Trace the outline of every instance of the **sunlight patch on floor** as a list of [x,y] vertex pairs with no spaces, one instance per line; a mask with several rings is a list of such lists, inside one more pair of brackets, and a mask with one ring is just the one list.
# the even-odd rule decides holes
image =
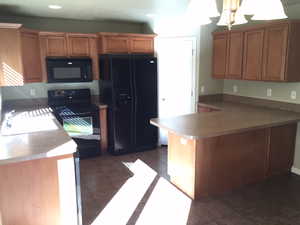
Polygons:
[[136,225],[165,225],[169,224],[176,225],[186,225],[188,221],[189,214],[192,200],[188,197],[166,180],[164,178],[160,178],[144,208],[141,214],[136,223]]
[[153,181],[156,177],[157,173],[143,162],[138,159],[134,164],[125,163],[134,175],[125,182],[125,183],[114,196],[110,202],[106,206],[103,210],[91,224],[92,225],[126,225],[128,221],[136,209],[138,205]]

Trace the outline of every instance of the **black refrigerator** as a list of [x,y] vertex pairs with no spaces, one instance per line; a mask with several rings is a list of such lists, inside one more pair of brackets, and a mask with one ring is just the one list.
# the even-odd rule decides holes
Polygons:
[[150,118],[157,118],[158,112],[157,79],[157,59],[150,55],[136,55],[130,54],[114,55],[100,55],[100,79],[99,83],[100,91],[100,102],[108,105],[108,117],[109,151],[114,154],[119,154],[149,150],[153,149],[157,146],[158,138],[158,129],[150,124]]

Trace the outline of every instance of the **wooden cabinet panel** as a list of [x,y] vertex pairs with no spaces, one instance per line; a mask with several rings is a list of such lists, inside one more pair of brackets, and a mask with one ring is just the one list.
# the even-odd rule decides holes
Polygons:
[[130,42],[131,50],[129,50],[133,53],[154,53],[154,42],[153,38],[146,38],[132,37],[134,38],[130,38]]
[[24,73],[24,82],[42,82],[42,69],[41,62],[40,58],[41,58],[40,52],[39,37],[38,33],[30,33],[22,32],[21,36],[22,44],[22,54]]
[[23,85],[24,81],[23,74],[23,67],[21,53],[21,40],[20,31],[17,29],[9,29],[1,28],[0,31],[0,80],[1,86],[12,86]]
[[46,51],[46,56],[61,56],[63,57],[68,56],[67,45],[67,39],[65,35],[63,34],[61,35],[53,35],[45,37],[46,45],[45,47]]
[[287,52],[288,34],[288,24],[282,25],[274,26],[266,28],[265,40],[264,47],[264,59],[263,74],[262,79],[268,81],[285,81],[285,69]]
[[269,166],[268,175],[281,174],[290,171],[293,164],[296,136],[297,128],[297,124],[290,124],[292,125],[287,125],[279,127],[270,128],[270,145],[269,162]]
[[212,76],[215,78],[224,78],[226,73],[226,68],[227,48],[227,34],[221,34],[219,35],[215,35],[213,39],[213,65],[212,72],[213,70]]
[[91,51],[89,37],[80,37],[76,36],[68,35],[68,50],[69,56],[90,56],[90,49]]
[[229,35],[228,42],[227,61],[226,66],[227,64],[225,78],[240,79],[242,78],[242,70],[243,50],[243,32],[231,32]]
[[97,38],[89,38],[90,54],[90,56],[92,60],[93,79],[94,80],[99,80],[100,76],[99,75],[100,72],[99,67],[98,48],[97,44],[98,42]]
[[267,131],[264,129],[251,131],[203,139],[199,139],[197,143],[197,151],[196,149],[197,156],[196,160],[198,169],[197,178],[199,178],[196,189],[199,194],[203,196],[211,194],[220,194],[239,187],[265,179],[266,163],[266,159],[268,151],[268,146]]
[[260,29],[258,30],[254,30],[245,32],[244,37],[244,47],[243,68],[243,79],[248,80],[261,80],[262,70],[263,49],[264,35],[264,29]]
[[102,38],[102,49],[103,49],[102,53],[129,53],[130,51],[130,46],[129,39],[128,37],[116,36],[105,36],[103,37]]

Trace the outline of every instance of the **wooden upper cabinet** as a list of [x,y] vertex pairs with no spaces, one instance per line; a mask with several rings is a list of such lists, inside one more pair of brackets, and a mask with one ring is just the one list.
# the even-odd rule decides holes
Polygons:
[[130,51],[130,45],[129,38],[126,36],[103,36],[102,39],[102,52],[103,54],[110,53],[129,53]]
[[16,86],[24,84],[23,71],[23,67],[21,51],[22,51],[21,44],[21,38],[20,31],[16,25],[16,28],[0,28],[0,69],[1,67],[0,74],[0,80],[1,86]]
[[30,82],[42,82],[42,66],[40,62],[41,57],[40,52],[39,36],[38,32],[31,31],[22,31],[21,34],[22,55],[23,65],[24,81],[25,83]]
[[242,72],[243,52],[243,32],[230,32],[228,38],[227,58],[226,69],[226,73],[225,78],[236,79],[241,79],[242,77]]
[[218,34],[213,36],[213,59],[212,72],[213,70],[212,76],[215,78],[225,78],[226,70],[227,49],[228,36],[227,34]]
[[16,24],[15,27],[11,25],[1,24],[0,29],[0,86],[15,86],[24,85],[24,83],[35,82],[42,82],[42,74],[40,60],[40,55],[39,36],[37,31],[21,29],[21,25]]
[[45,46],[44,45],[46,57],[47,56],[60,57],[68,56],[67,38],[65,33],[48,32],[44,33],[45,32],[41,33],[41,37],[42,39],[43,37]]
[[68,55],[77,57],[75,56],[89,57],[91,54],[91,45],[90,40],[91,38],[95,38],[98,36],[91,34],[83,34],[69,33],[67,34],[68,50]]
[[152,38],[137,37],[134,37],[130,38],[130,52],[135,53],[154,53],[154,39]]
[[262,72],[263,49],[264,35],[264,29],[257,29],[259,30],[254,30],[248,31],[244,33],[244,46],[243,67],[243,79],[248,80],[261,80]]
[[146,34],[142,34],[120,33],[107,33],[103,32],[105,33],[99,33],[99,54],[120,53],[139,53],[154,54],[154,38],[156,35]]
[[90,56],[92,59],[92,66],[93,76],[93,80],[99,80],[99,72],[100,74],[99,65],[98,48],[98,38],[96,37],[91,37],[93,38],[89,38]]
[[[270,22],[266,24],[260,24],[243,28],[239,28],[233,31],[214,32],[213,51],[213,78],[237,79],[261,81],[292,82],[300,82],[300,74],[299,76],[300,65],[299,61],[300,55],[300,20],[284,20],[280,21]],[[224,59],[224,51],[228,52]],[[226,64],[226,72],[224,72],[224,64]],[[224,42],[227,36],[227,46]]]
[[[282,25],[273,26],[266,28],[264,48],[264,53],[263,72],[262,79],[266,81],[283,81],[286,79],[285,74],[285,67],[287,58],[288,36],[289,27],[287,23]],[[290,50],[293,51],[293,49]]]

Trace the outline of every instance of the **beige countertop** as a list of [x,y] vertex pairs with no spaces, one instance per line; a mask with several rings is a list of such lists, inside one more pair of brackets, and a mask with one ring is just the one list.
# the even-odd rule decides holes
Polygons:
[[256,129],[272,127],[296,122],[300,121],[300,113],[296,113],[292,112],[274,109],[252,106],[245,104],[222,102],[207,102],[204,104],[199,104],[207,107],[211,107],[215,109],[219,109],[221,111],[216,111],[204,113],[197,113],[179,116],[171,118],[165,118],[151,119],[151,124],[152,124],[173,133],[186,137],[186,138],[197,139],[220,136],[223,135],[243,132]]
[[25,121],[21,129],[19,125],[16,125],[16,129],[19,134],[13,135],[4,135],[4,131],[0,136],[0,165],[11,163],[58,156],[75,153],[77,148],[76,143],[72,140],[52,114],[51,112],[47,111],[47,108],[39,108],[39,109],[23,111],[18,111],[15,117],[18,118],[18,123],[23,123],[19,121]]

